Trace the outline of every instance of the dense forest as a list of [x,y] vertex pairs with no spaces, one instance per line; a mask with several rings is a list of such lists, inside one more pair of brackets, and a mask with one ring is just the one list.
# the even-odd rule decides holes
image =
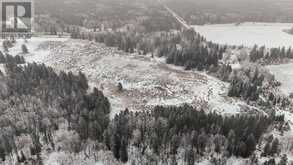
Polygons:
[[[140,1],[130,0],[125,1],[115,0],[107,1],[109,0],[84,0],[82,3],[69,0],[67,2],[54,0],[49,2],[41,0],[36,3],[37,7],[35,22],[37,32],[41,32],[52,33],[52,31],[59,32],[63,32],[67,31],[68,27],[77,26],[95,30],[110,29],[117,30],[124,26],[131,25],[138,26],[142,24],[147,31],[153,31],[153,29],[161,30],[174,28],[175,24],[173,20],[169,21],[171,17],[165,17],[168,13],[162,6],[158,4],[157,0]],[[57,8],[55,6],[63,6]]]
[[186,20],[190,24],[196,25],[211,24],[238,23],[245,22],[292,22],[293,18],[292,5],[288,0],[281,1],[267,0],[257,0],[259,1],[251,0],[196,0],[198,1],[190,0],[184,0],[180,1],[174,0],[164,0],[164,3],[174,10]]
[[[206,114],[203,109],[195,109],[187,105],[180,107],[156,107],[152,112],[132,113],[127,110],[116,117],[112,122],[111,127],[108,128],[105,134],[106,146],[113,151],[114,156],[125,163],[128,159],[125,147],[135,147],[140,156],[147,154],[149,148],[152,154],[147,162],[157,163],[178,162],[178,155],[186,163],[192,165],[202,157],[209,156],[213,157],[218,154],[222,155],[221,161],[233,155],[246,158],[251,156],[256,149],[258,143],[262,135],[273,122],[270,118],[258,116],[241,116],[223,117],[214,113]],[[137,160],[134,164],[141,164]],[[277,151],[271,154],[278,154]]]
[[268,49],[263,46],[262,47],[258,47],[256,44],[252,49],[250,53],[250,61],[253,62],[257,62],[265,65],[272,64],[277,64],[286,62],[288,59],[292,59],[293,57],[293,51],[291,47],[287,48],[284,47],[280,48],[274,48]]
[[205,38],[200,35],[193,30],[185,30],[182,32],[179,31],[175,32],[146,33],[126,32],[110,32],[86,33],[80,32],[77,27],[71,34],[71,37],[76,39],[77,38],[84,39],[93,40],[97,42],[101,42],[106,44],[106,46],[117,47],[122,50],[126,52],[132,53],[137,52],[144,55],[150,53],[154,55],[155,54],[160,57],[166,57],[166,62],[170,64],[174,64],[179,66],[183,66],[187,69],[207,70],[211,67],[216,67],[224,52],[225,52],[225,48],[211,42],[207,42]]
[[[174,10],[188,22],[191,24],[205,24],[226,23],[251,22],[292,22],[293,19],[292,6],[288,0],[281,1],[267,0],[202,0],[183,0],[179,1],[175,0],[162,0],[162,2]],[[135,20],[137,15],[138,16],[144,15],[150,7],[160,6],[160,3],[156,0],[84,0],[81,2],[73,0],[62,1],[54,0],[49,1],[43,0],[38,0],[36,3],[37,15],[48,15],[52,18],[56,19],[60,22],[72,25],[83,25],[84,22],[107,22],[111,24],[115,24],[124,21]]]
[[[1,73],[1,116],[0,120],[1,132],[1,141],[0,150],[2,161],[6,160],[8,155],[16,154],[20,162],[25,162],[24,157],[37,155],[37,161],[41,161],[40,154],[44,146],[53,150],[63,146],[57,146],[54,136],[56,131],[60,129],[60,125],[65,125],[63,132],[78,138],[78,143],[67,146],[72,148],[75,153],[81,150],[81,142],[90,139],[102,141],[102,135],[109,123],[110,104],[108,100],[101,91],[95,88],[88,94],[89,87],[87,80],[84,74],[80,73],[77,76],[70,73],[61,72],[58,74],[51,68],[34,63],[21,66],[17,65],[18,61],[17,58],[12,58],[7,55],[4,61],[5,69],[5,73]],[[17,138],[29,138],[29,143],[25,144],[18,144]],[[29,147],[30,154],[26,151]]]

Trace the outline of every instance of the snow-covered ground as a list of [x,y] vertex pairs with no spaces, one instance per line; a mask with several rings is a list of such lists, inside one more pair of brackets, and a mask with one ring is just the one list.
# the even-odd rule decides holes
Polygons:
[[[149,56],[129,55],[114,48],[109,48],[101,44],[87,41],[58,38],[33,38],[26,43],[30,53],[24,56],[28,62],[33,62],[44,63],[58,70],[71,71],[75,73],[81,71],[86,74],[92,87],[97,87],[102,90],[110,100],[112,107],[112,112],[111,117],[126,108],[135,111],[144,110],[148,110],[157,105],[180,105],[186,103],[196,106],[202,101],[204,102],[209,101],[209,107],[214,111],[225,114],[232,114],[251,109],[252,107],[248,107],[244,102],[226,97],[226,93],[229,85],[202,72],[192,71],[184,71],[181,67],[177,67],[165,64],[164,59],[158,58],[152,58]],[[24,41],[19,40],[14,48],[10,49],[10,54],[15,55],[21,52],[21,46]],[[122,83],[124,89],[121,93],[116,89],[119,82]]]
[[215,42],[220,44],[237,45],[242,45],[251,47],[255,45],[255,44],[260,45],[264,45],[267,47],[274,47],[287,46],[285,47],[293,46],[293,35],[288,34],[282,30],[287,30],[293,28],[293,23],[244,23],[239,25],[231,24],[218,24],[214,25],[194,26],[195,30],[207,38],[207,40]]

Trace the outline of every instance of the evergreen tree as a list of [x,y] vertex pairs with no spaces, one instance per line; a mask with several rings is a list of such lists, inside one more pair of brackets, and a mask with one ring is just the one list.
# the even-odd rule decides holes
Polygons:
[[119,92],[121,92],[123,90],[123,86],[121,82],[119,82],[117,87]]
[[271,150],[271,154],[272,156],[279,153],[279,142],[278,138],[275,138],[272,143]]
[[263,165],[276,165],[275,159],[271,159],[265,162],[264,163]]
[[204,130],[203,129],[201,134],[200,134],[198,138],[198,143],[197,141],[198,145],[198,151],[201,153],[205,152],[205,149],[207,140],[207,136]]
[[4,40],[3,43],[3,48],[4,52],[9,52],[9,49],[7,44]]
[[269,142],[268,141],[265,145],[263,150],[263,154],[261,155],[266,156],[267,156],[271,154],[271,143]]
[[287,165],[288,164],[288,160],[287,155],[283,155],[279,163],[277,164],[280,165]]
[[0,63],[3,64],[6,62],[4,54],[0,51]]
[[127,147],[128,149],[127,141],[123,138],[121,141],[121,146],[120,151],[119,155],[120,153],[120,160],[124,163],[126,163],[128,160],[128,156]]
[[113,153],[115,158],[118,160],[120,159],[120,154],[121,142],[118,134],[116,133],[117,134],[113,134],[111,140],[111,149]]
[[256,140],[253,134],[250,134],[247,139],[246,141],[247,151],[248,152],[247,155],[248,156],[252,154],[252,152],[254,152],[256,148],[255,149],[256,145]]
[[1,145],[0,147],[0,157],[2,161],[5,161],[6,153],[5,154],[5,150]]
[[236,136],[234,130],[230,130],[228,136],[228,143],[229,141],[228,145],[228,149],[227,149],[230,154],[231,155],[235,154],[236,140]]
[[27,47],[24,43],[21,48],[22,48],[22,52],[23,54],[27,54],[29,52]]
[[187,161],[187,165],[194,165],[195,161],[194,151],[192,147],[189,147],[187,151],[187,159],[186,157]]

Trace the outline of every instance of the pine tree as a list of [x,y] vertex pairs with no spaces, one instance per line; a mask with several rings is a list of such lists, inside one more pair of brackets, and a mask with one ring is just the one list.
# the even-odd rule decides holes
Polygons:
[[123,90],[123,86],[121,82],[119,82],[117,87],[119,92],[121,92]]
[[247,153],[248,151],[247,156],[248,156],[252,154],[252,152],[254,152],[256,148],[256,140],[253,134],[250,134],[247,140],[246,139]]
[[170,143],[171,147],[171,154],[176,155],[177,151],[177,150],[179,146],[180,137],[176,135],[174,135],[171,140],[171,145]]
[[127,147],[127,142],[125,138],[122,138],[121,142],[120,155],[120,160],[124,163],[126,163],[128,160],[128,154],[127,149],[128,145]]
[[5,161],[6,154],[4,149],[1,145],[0,148],[0,157],[2,161]]
[[187,161],[187,165],[194,165],[195,161],[194,151],[192,147],[189,147],[187,151],[187,159],[186,157]]
[[220,153],[221,151],[222,144],[221,140],[222,142],[221,138],[223,138],[218,134],[216,135],[215,136],[214,142],[215,148],[216,149],[214,149],[216,153]]
[[275,138],[273,142],[272,141],[271,154],[272,156],[279,153],[279,142],[278,138]]
[[115,158],[118,160],[120,159],[120,153],[121,141],[118,134],[117,133],[113,133],[115,134],[112,134],[111,141],[111,149],[113,153]]
[[199,146],[198,150],[201,154],[202,153],[205,151],[207,139],[207,136],[204,130],[202,132],[198,137],[198,143],[197,141],[198,144],[198,148]]
[[271,159],[265,162],[264,163],[263,165],[276,165],[275,159]]
[[23,54],[27,54],[29,52],[27,47],[24,43],[22,46],[22,52]]
[[228,135],[228,149],[227,149],[230,154],[231,155],[235,154],[236,136],[234,130],[230,130],[229,134]]
[[104,130],[103,138],[103,142],[106,146],[109,151],[111,148],[111,137],[109,133],[109,127],[105,132]]
[[4,54],[0,51],[0,63],[2,64],[6,62]]
[[241,141],[239,144],[238,148],[239,152],[239,155],[245,158],[247,157],[247,145],[243,142]]
[[266,156],[267,156],[271,154],[271,144],[272,143],[268,142],[265,144],[265,146],[263,150],[263,154],[261,155]]
[[4,40],[3,42],[3,46],[4,52],[9,52],[9,50],[8,46]]

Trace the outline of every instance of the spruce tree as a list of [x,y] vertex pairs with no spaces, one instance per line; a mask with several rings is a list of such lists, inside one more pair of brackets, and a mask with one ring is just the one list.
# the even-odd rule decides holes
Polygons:
[[29,53],[29,52],[27,47],[24,43],[21,48],[22,48],[22,53],[25,54]]
[[122,138],[121,143],[120,154],[119,152],[120,156],[120,160],[124,163],[126,163],[128,160],[128,153],[127,148],[128,148],[126,139],[124,138]]
[[248,154],[247,152],[247,156],[251,155],[255,150],[256,148],[256,140],[253,134],[250,134],[247,140],[246,139],[247,150]]
[[277,164],[280,165],[287,165],[288,164],[288,160],[287,155],[283,155],[279,163]]
[[279,153],[279,142],[278,138],[275,138],[272,143],[271,152],[271,154],[272,156]]
[[269,142],[268,141],[265,145],[263,150],[263,154],[261,155],[266,156],[267,156],[271,154],[271,143]]

